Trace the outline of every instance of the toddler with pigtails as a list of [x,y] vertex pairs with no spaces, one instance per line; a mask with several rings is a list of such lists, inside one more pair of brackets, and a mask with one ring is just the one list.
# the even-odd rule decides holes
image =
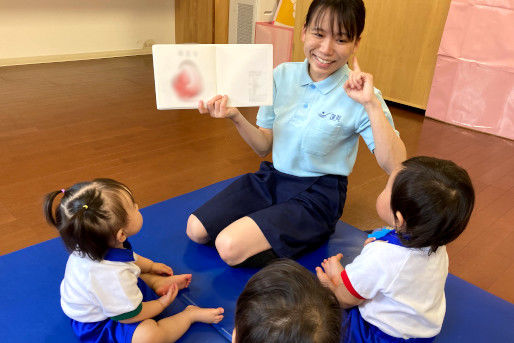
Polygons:
[[[170,267],[162,263],[156,263],[134,252],[128,238],[138,233],[142,229],[143,218],[129,188],[122,183],[109,179],[96,179],[90,182],[78,183],[69,188],[47,194],[44,201],[44,213],[48,222],[57,228],[66,248],[70,253],[62,283],[60,288],[62,309],[71,320],[72,329],[81,342],[173,342],[180,338],[194,322],[217,323],[223,319],[223,308],[201,308],[191,305],[178,314],[158,320],[151,319],[158,315],[173,302],[179,290],[188,287],[192,278],[191,274],[174,275]],[[54,202],[60,197],[54,210]]]

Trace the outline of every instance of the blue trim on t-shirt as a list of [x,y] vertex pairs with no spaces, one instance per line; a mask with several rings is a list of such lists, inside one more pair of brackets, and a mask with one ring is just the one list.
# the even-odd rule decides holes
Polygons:
[[387,227],[385,227],[381,229],[375,231],[370,234],[368,234],[368,238],[373,238],[380,239],[389,233],[395,230],[393,229],[387,229]]
[[401,241],[398,234],[396,233],[394,229],[389,229],[385,227],[372,233],[368,235],[368,238],[376,238],[376,240],[380,240],[388,242],[388,243],[400,246],[404,246]]
[[130,244],[127,239],[123,244],[124,248],[110,248],[107,252],[104,258],[104,260],[106,260],[116,262],[131,262],[135,261],[131,244]]

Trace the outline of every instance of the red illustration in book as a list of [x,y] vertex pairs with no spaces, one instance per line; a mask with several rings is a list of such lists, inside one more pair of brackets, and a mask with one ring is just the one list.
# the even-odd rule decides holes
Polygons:
[[199,94],[202,90],[202,77],[196,65],[192,61],[186,60],[180,64],[178,72],[174,77],[172,81],[172,86],[175,91],[179,97],[184,100],[189,100],[193,98]]

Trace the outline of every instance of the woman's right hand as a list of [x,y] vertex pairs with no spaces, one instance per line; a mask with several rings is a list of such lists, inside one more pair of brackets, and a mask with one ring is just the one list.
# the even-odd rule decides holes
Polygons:
[[232,119],[240,113],[238,109],[234,107],[227,107],[228,95],[217,95],[209,100],[205,105],[203,101],[199,101],[198,109],[201,114],[209,113],[211,117],[216,118],[227,118]]

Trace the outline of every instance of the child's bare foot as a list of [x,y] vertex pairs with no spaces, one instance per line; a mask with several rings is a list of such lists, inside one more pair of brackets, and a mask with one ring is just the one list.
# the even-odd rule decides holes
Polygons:
[[167,277],[163,277],[156,282],[155,286],[156,294],[161,296],[166,293],[169,288],[172,284],[176,284],[179,290],[183,289],[188,287],[191,282],[192,276],[191,274],[181,274],[179,275],[175,275]]
[[220,307],[218,308],[202,308],[192,305],[188,305],[184,311],[190,312],[193,320],[198,322],[209,323],[207,324],[214,323],[219,323],[223,318],[224,309]]
[[343,281],[341,279],[341,274],[344,269],[340,261],[343,256],[343,255],[339,253],[339,254],[336,255],[324,260],[321,265],[322,265],[324,271],[330,280],[336,285]]

